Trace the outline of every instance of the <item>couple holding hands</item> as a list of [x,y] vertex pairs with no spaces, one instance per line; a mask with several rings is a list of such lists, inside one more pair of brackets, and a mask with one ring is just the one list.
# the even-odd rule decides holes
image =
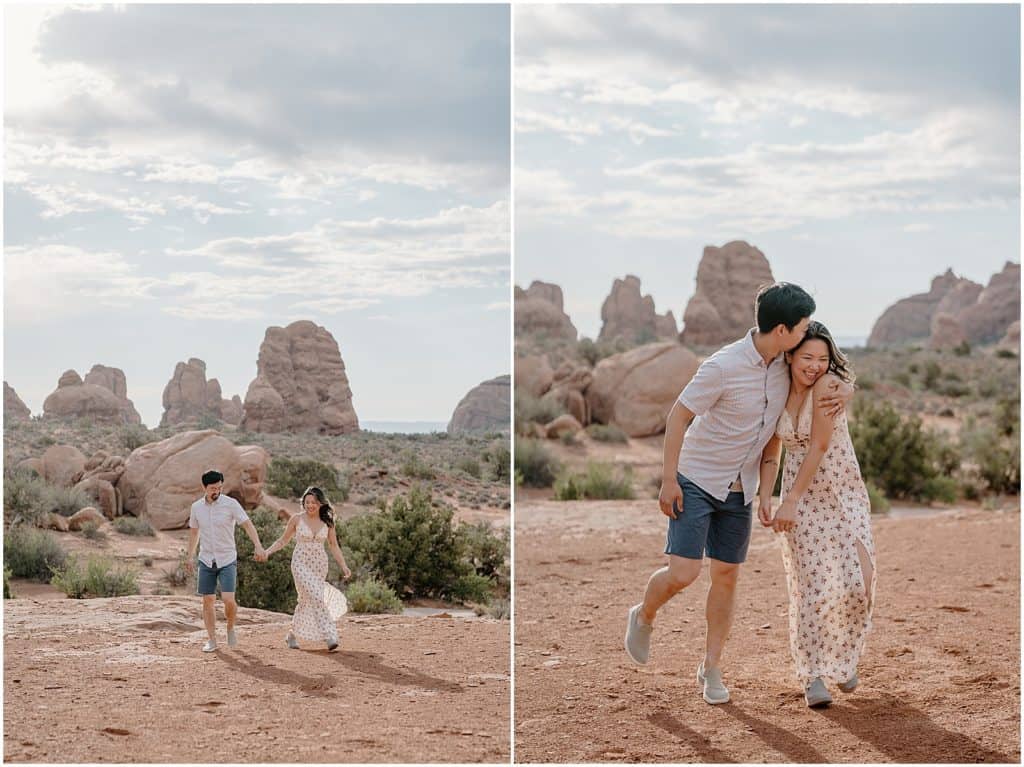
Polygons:
[[234,533],[235,525],[239,523],[254,544],[256,561],[263,562],[295,538],[296,542],[291,561],[291,570],[298,598],[286,644],[293,649],[300,649],[299,640],[316,644],[325,643],[329,652],[338,646],[337,620],[348,610],[345,596],[326,581],[328,570],[327,548],[337,562],[346,581],[352,576],[337,540],[333,512],[322,490],[316,487],[309,487],[300,498],[303,512],[292,516],[279,539],[266,549],[262,546],[257,530],[240,504],[223,492],[224,476],[219,471],[211,470],[201,475],[205,495],[192,504],[188,525],[190,530],[186,568],[191,575],[195,571],[196,549],[198,544],[197,594],[203,598],[203,616],[208,639],[202,649],[204,653],[217,651],[215,627],[215,593],[219,584],[226,617],[228,647],[238,645],[235,627],[236,615],[237,555]]

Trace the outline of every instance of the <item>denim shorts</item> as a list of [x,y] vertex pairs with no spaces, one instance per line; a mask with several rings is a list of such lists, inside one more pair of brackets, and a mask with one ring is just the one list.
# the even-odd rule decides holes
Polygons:
[[222,593],[232,593],[236,591],[237,575],[237,562],[234,561],[228,565],[221,567],[216,566],[211,567],[199,560],[197,583],[197,595],[215,595],[218,582]]
[[683,511],[677,514],[677,519],[669,519],[665,553],[691,559],[702,559],[706,551],[708,557],[725,563],[736,564],[742,563],[746,558],[752,526],[752,504],[744,504],[744,493],[731,491],[724,502],[714,497],[681,474],[676,474],[683,496]]

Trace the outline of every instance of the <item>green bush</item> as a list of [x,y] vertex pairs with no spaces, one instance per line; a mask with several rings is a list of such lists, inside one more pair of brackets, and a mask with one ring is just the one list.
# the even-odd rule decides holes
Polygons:
[[565,501],[586,499],[591,500],[613,499],[626,500],[635,498],[632,483],[632,467],[626,466],[620,475],[612,465],[593,462],[588,462],[585,473],[567,473],[560,477],[555,484],[555,499]]
[[581,443],[575,433],[568,431],[560,433],[559,439],[562,444],[566,446],[579,446]]
[[491,480],[498,483],[507,483],[510,477],[511,465],[511,456],[509,446],[507,439],[503,439],[501,442],[493,445],[483,454],[483,459],[489,470],[489,475]]
[[602,424],[594,423],[587,427],[586,431],[590,437],[596,441],[614,443],[628,443],[629,439],[625,432],[617,426],[613,424]]
[[48,485],[43,495],[42,504],[42,511],[55,513],[68,517],[85,507],[95,506],[95,500],[82,489],[61,487],[53,485]]
[[476,479],[481,479],[481,468],[480,464],[476,459],[470,458],[464,458],[457,461],[455,468],[467,475]]
[[34,471],[22,469],[13,469],[5,472],[3,485],[4,519],[6,523],[13,524],[23,520],[35,525],[44,514],[44,501],[50,485]]
[[11,571],[6,567],[3,568],[3,599],[9,599],[14,597],[10,589],[10,584],[9,582],[12,575]]
[[[1020,460],[1020,442],[1016,432],[1008,437],[1002,435],[996,428],[989,426],[977,426],[972,422],[966,425],[961,435],[965,453],[975,465],[974,473],[985,485],[990,492],[1006,494],[1019,494],[1021,481]],[[1019,424],[1014,431],[1018,432]]]
[[51,583],[71,598],[110,597],[138,594],[139,590],[136,571],[126,565],[118,563],[108,556],[90,555],[84,566],[77,556],[72,555],[68,557],[62,566],[55,569]]
[[[585,336],[577,344],[577,354],[594,368],[602,359],[628,350],[630,344],[623,338],[617,338],[612,341],[595,341]],[[654,340],[653,333],[642,333],[635,339],[638,345]]]
[[266,486],[269,494],[283,498],[298,498],[309,486],[316,486],[322,489],[330,500],[334,502],[347,501],[349,493],[348,478],[332,466],[313,459],[293,459],[276,457],[271,460],[267,474]]
[[531,487],[550,487],[561,469],[560,464],[548,450],[542,442],[531,439],[517,439],[515,443],[515,468],[522,478],[522,484]]
[[400,614],[403,608],[402,602],[391,588],[381,581],[372,577],[355,580],[347,588],[346,593],[349,609],[356,613],[372,613],[376,614],[385,613]]
[[999,349],[996,351],[996,355],[998,358],[1009,359],[1014,359],[1018,357],[1017,353],[1010,349]]
[[84,537],[93,541],[105,542],[108,537],[106,532],[101,527],[100,523],[93,521],[89,521],[82,525],[81,531]]
[[934,389],[941,375],[941,368],[937,362],[933,360],[926,361],[922,383],[925,389]]
[[[235,536],[237,555],[237,573],[236,600],[239,605],[290,614],[294,612],[298,599],[290,569],[291,556],[294,548],[294,539],[285,548],[278,551],[265,563],[253,561],[254,545],[241,527],[236,527]],[[265,549],[279,538],[285,528],[285,523],[280,520],[275,512],[259,506],[249,516]]]
[[517,430],[529,423],[537,423],[546,424],[568,411],[563,404],[552,398],[538,398],[534,397],[522,389],[516,389],[514,395],[514,418]]
[[508,594],[510,589],[509,551],[510,543],[510,533],[508,528],[500,528],[497,534],[490,523],[483,521],[473,523],[461,522],[456,531],[460,538],[464,557],[473,568],[476,574],[486,578],[491,582],[492,590],[498,593]]
[[124,516],[116,518],[113,522],[113,526],[117,532],[127,535],[134,536],[150,536],[155,537],[156,534],[152,527],[147,520],[131,516]]
[[186,567],[187,559],[187,553],[183,549],[179,555],[178,561],[175,567],[164,571],[164,580],[172,586],[179,587],[189,587],[189,590],[195,591],[196,581],[196,576],[194,572],[190,574]]
[[970,356],[971,351],[971,347],[968,341],[965,340],[953,348],[953,353],[957,356]]
[[496,599],[488,604],[477,605],[474,610],[477,616],[494,618],[500,620],[508,620],[511,616],[511,611],[510,600],[506,599]]
[[449,594],[452,599],[462,603],[469,603],[486,604],[490,602],[492,591],[492,583],[490,579],[476,573],[468,573],[456,579],[450,586]]
[[870,503],[870,509],[871,513],[886,513],[890,510],[891,506],[888,500],[884,495],[873,483],[867,482],[866,485]]
[[926,501],[937,501],[950,504],[957,500],[959,493],[959,485],[955,477],[938,475],[925,480],[921,487],[920,498]]
[[46,531],[23,524],[11,526],[4,535],[4,564],[11,572],[14,577],[25,578],[46,582],[51,579],[52,569],[63,565],[67,555],[55,536]]
[[404,456],[401,470],[404,475],[414,479],[429,480],[436,479],[436,473],[433,468],[422,460],[418,454],[410,450]]
[[153,442],[158,441],[159,437],[144,426],[136,424],[137,425],[127,425],[121,430],[120,439],[122,446],[129,451],[134,451],[140,447]]

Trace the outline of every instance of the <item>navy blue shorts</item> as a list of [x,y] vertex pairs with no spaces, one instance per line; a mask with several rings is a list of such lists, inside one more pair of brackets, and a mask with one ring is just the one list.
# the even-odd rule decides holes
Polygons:
[[683,513],[677,513],[677,519],[669,519],[666,548],[665,553],[691,559],[702,559],[705,553],[709,558],[732,564],[742,563],[746,558],[752,526],[752,504],[744,504],[744,493],[731,491],[724,502],[717,499],[689,480],[681,474],[676,474],[683,496]]
[[199,563],[197,581],[197,595],[214,595],[219,581],[221,593],[232,593],[236,591],[237,575],[237,561],[222,567],[210,567],[201,561]]

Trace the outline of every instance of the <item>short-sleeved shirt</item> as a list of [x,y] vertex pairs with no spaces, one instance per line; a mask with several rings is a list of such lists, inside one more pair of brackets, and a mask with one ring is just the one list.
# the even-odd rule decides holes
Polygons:
[[694,377],[680,393],[678,401],[696,415],[686,432],[678,461],[678,471],[711,495],[724,502],[727,498],[730,486],[737,478],[741,479],[746,503],[752,502],[757,490],[761,452],[774,433],[788,396],[790,382],[789,369],[782,353],[767,365],[753,344],[753,327],[745,337],[720,349],[702,363]]
[[194,502],[191,507],[188,527],[199,529],[200,542],[199,559],[210,568],[215,562],[218,567],[229,565],[237,559],[234,531],[235,525],[245,523],[249,518],[239,503],[233,498],[223,493],[211,504],[207,502],[205,496]]

